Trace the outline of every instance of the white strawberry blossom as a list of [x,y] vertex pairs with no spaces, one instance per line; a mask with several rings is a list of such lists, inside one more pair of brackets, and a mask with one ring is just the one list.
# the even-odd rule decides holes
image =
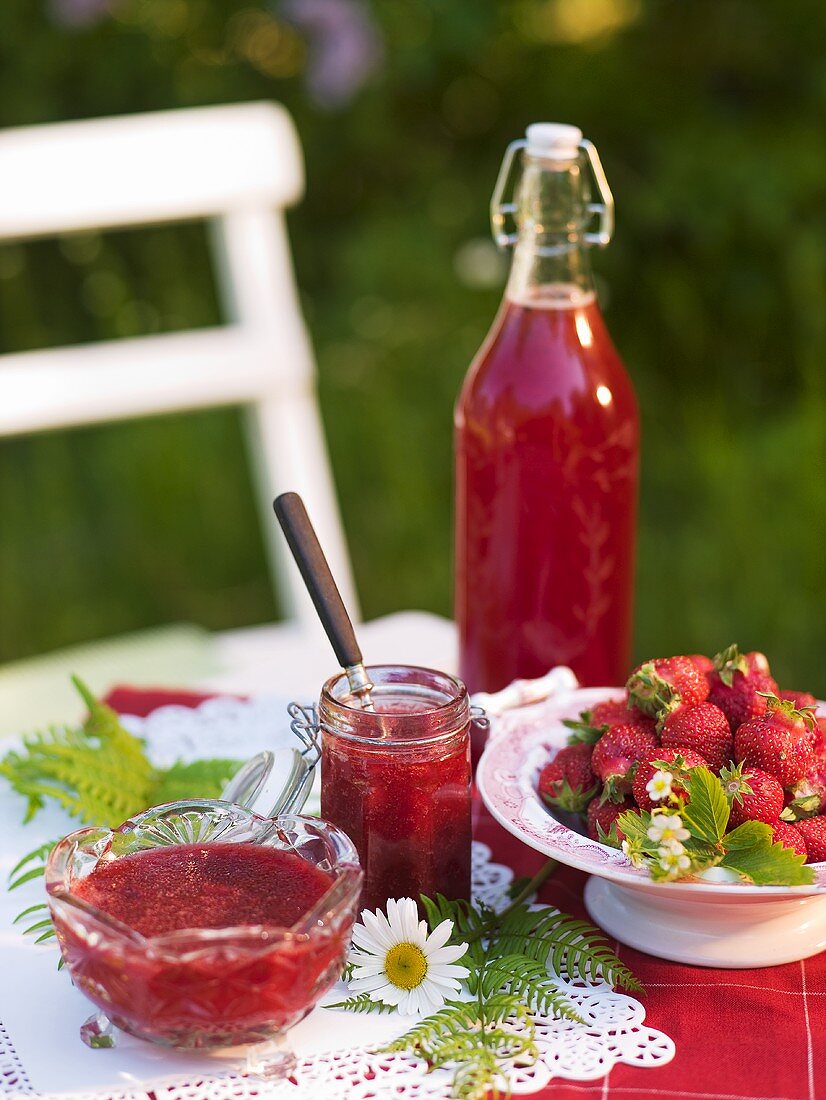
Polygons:
[[659,866],[667,872],[667,877],[671,879],[677,878],[683,872],[689,869],[691,862],[683,847],[679,842],[675,842],[671,847],[658,847]]
[[657,812],[652,815],[647,833],[649,839],[666,847],[671,848],[671,842],[680,842],[689,838],[689,832],[683,825],[681,817],[677,814],[668,814]]
[[681,841],[674,838],[666,838],[661,845],[660,850],[667,850],[678,855],[683,853],[685,850],[684,846]]
[[646,790],[652,801],[659,801],[669,798],[672,792],[672,787],[673,777],[670,772],[660,769],[658,769],[646,785]]

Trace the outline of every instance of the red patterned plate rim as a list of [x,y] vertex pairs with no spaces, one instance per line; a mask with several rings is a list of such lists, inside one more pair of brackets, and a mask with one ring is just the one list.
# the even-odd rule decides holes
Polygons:
[[616,688],[588,688],[565,693],[540,703],[512,710],[491,719],[490,738],[477,768],[476,779],[480,794],[488,810],[504,828],[535,850],[568,865],[618,883],[653,889],[718,895],[735,893],[759,896],[817,893],[826,890],[826,863],[813,864],[816,880],[815,885],[799,887],[778,887],[690,882],[677,884],[652,882],[646,869],[634,867],[622,852],[594,841],[576,832],[553,817],[540,799],[536,786],[538,773],[553,751],[566,744],[568,732],[562,720],[575,717],[598,702],[620,695]]

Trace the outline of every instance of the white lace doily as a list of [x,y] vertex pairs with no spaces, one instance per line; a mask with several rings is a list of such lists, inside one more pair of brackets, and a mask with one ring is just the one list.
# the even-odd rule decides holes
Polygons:
[[[406,1031],[414,1020],[393,1015],[358,1015],[319,1007],[288,1034],[286,1042],[299,1061],[291,1080],[265,1083],[242,1074],[243,1052],[173,1052],[121,1035],[115,1050],[88,1050],[78,1039],[78,1029],[91,1006],[55,966],[56,947],[36,946],[11,923],[16,913],[42,899],[42,883],[38,880],[12,893],[0,893],[0,1095],[68,1100],[243,1100],[266,1097],[278,1100],[424,1100],[450,1097],[451,1073],[443,1070],[428,1073],[426,1064],[405,1054],[380,1054],[374,1052]],[[554,1078],[593,1080],[605,1076],[617,1062],[644,1067],[665,1064],[674,1056],[674,1044],[666,1035],[645,1026],[645,1009],[636,999],[614,991],[606,984],[569,983],[562,975],[557,981],[586,1023],[581,1024],[535,1016],[535,1041],[541,1055],[535,1065],[509,1073],[513,1093],[533,1093]],[[129,718],[129,727],[147,739],[151,757],[158,763],[218,755],[242,759],[264,749],[291,744],[286,701],[260,698],[249,703],[225,699],[210,700],[196,709],[165,706],[146,719]],[[0,789],[0,875],[3,879],[22,853],[77,826],[51,807],[24,828],[20,825],[23,803],[6,788]],[[491,859],[490,849],[476,842],[473,854],[473,888],[475,897],[496,908],[503,904],[514,873]],[[345,987],[339,986],[326,999],[329,1004],[342,999]]]

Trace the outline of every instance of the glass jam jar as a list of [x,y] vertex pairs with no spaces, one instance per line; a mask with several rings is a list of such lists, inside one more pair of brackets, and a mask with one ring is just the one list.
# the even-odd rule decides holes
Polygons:
[[387,665],[368,667],[375,713],[362,710],[343,673],[329,678],[322,690],[318,713],[322,742],[321,815],[344,831],[355,844],[365,876],[361,908],[384,908],[388,898],[444,895],[451,899],[470,897],[471,818],[470,707],[465,684],[446,674],[422,667]]

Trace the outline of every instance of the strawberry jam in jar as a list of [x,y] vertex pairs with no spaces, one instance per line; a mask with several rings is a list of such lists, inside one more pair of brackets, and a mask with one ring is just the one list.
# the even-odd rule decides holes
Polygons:
[[362,710],[343,673],[333,677],[323,686],[319,708],[322,748],[322,815],[353,839],[365,876],[360,905],[366,909],[384,908],[388,898],[432,896],[439,892],[451,899],[470,897],[471,818],[470,713],[468,694],[464,684],[447,674],[421,667],[385,665],[368,668],[375,712]]

